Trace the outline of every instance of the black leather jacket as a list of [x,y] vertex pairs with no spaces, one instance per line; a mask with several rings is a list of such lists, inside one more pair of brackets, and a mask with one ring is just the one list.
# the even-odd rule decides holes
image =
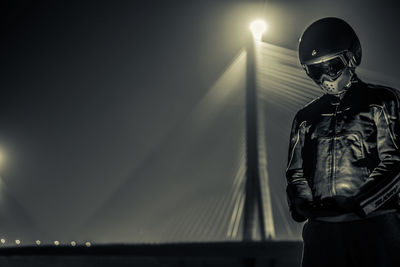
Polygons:
[[286,173],[287,181],[292,193],[288,195],[288,201],[292,212],[292,216],[300,222],[306,218],[299,219],[295,214],[294,198],[305,199],[309,201],[318,201],[328,197],[341,196],[354,198],[364,213],[368,214],[380,208],[387,202],[397,196],[400,186],[399,168],[400,164],[400,141],[399,99],[397,91],[386,87],[367,84],[355,78],[353,83],[341,99],[335,96],[326,94],[308,104],[297,113],[293,122],[290,140],[288,165]]

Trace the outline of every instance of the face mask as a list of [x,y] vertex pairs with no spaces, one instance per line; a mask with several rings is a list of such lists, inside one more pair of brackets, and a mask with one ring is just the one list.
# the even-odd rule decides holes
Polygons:
[[312,64],[304,65],[303,66],[307,73],[321,88],[325,92],[329,94],[335,95],[340,94],[347,88],[351,85],[352,72],[343,54],[340,54]]
[[319,81],[316,81],[317,83],[324,92],[328,94],[334,95],[338,95],[342,93],[349,87],[350,87],[351,83],[352,74],[349,68],[348,67],[335,79],[334,79],[328,75],[324,74],[321,77]]

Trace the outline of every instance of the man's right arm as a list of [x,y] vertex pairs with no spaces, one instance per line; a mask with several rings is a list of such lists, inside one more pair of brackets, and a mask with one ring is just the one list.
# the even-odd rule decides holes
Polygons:
[[310,208],[313,198],[312,193],[307,180],[304,175],[302,154],[306,127],[306,121],[299,120],[298,113],[293,121],[290,137],[288,165],[286,170],[287,186],[287,197],[290,210],[292,217],[295,221],[301,222],[306,220],[309,216]]

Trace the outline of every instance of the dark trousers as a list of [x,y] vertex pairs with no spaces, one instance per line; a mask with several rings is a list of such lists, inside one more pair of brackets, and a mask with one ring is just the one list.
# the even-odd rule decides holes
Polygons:
[[303,253],[302,267],[400,267],[400,215],[397,213],[390,213],[357,221],[343,222],[324,222],[313,220],[309,221],[304,225],[303,232],[303,238],[304,242]]

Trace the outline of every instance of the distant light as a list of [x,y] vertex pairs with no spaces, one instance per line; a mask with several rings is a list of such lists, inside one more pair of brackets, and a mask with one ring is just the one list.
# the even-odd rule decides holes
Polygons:
[[19,240],[15,240],[15,242],[17,245],[21,244],[21,241]]
[[262,20],[255,20],[257,21],[253,21],[250,25],[250,29],[253,34],[253,35],[256,40],[260,40],[262,39],[262,35],[266,32],[267,28],[267,24]]
[[76,242],[74,241],[72,241],[71,244],[71,246],[76,246]]
[[38,246],[39,244],[40,246],[41,242],[40,240],[36,240],[35,242]]
[[58,246],[60,243],[59,241],[54,241],[54,245]]
[[5,244],[6,240],[2,238],[1,240],[0,238],[0,242],[3,244]]
[[86,242],[85,244],[88,248],[89,246],[90,248],[91,244],[90,242]]

